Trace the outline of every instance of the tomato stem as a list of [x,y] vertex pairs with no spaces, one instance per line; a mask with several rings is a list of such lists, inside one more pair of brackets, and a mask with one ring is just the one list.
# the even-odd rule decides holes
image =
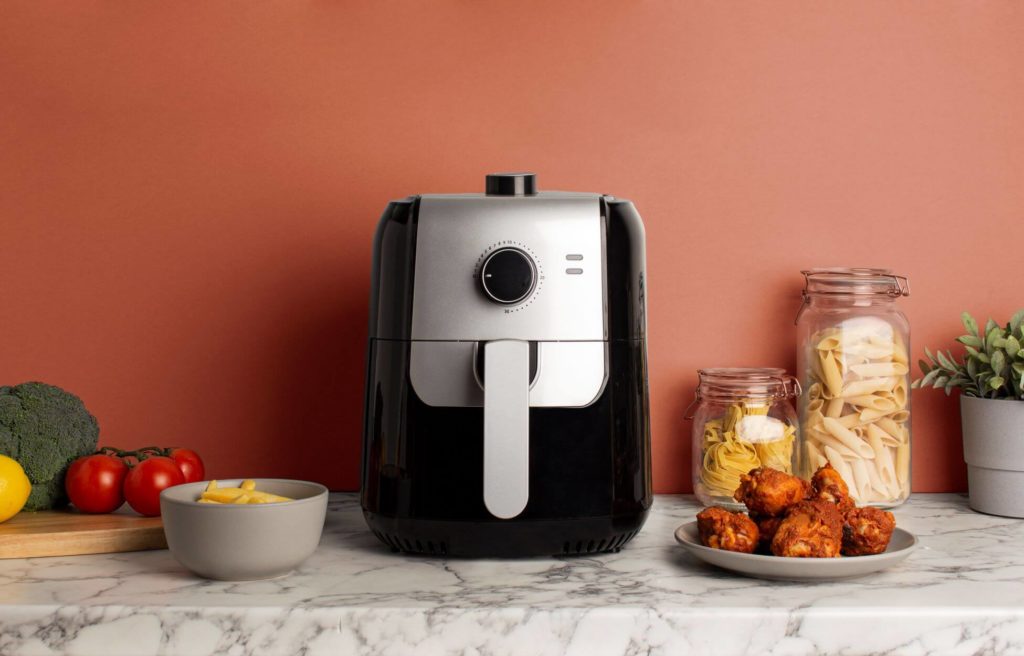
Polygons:
[[[96,450],[96,454],[109,455],[124,460],[126,465],[130,467],[150,457],[169,456],[173,448],[168,448],[156,446],[149,446],[140,448],[133,450],[124,450],[116,447],[106,446]],[[129,462],[132,460],[136,462]]]

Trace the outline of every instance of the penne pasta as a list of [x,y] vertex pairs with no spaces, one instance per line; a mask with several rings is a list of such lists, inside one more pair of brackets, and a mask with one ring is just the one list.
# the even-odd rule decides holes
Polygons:
[[872,487],[868,468],[863,459],[854,459],[849,462],[858,493],[858,497],[862,498],[870,496]]
[[843,388],[840,396],[845,398],[862,396],[882,392],[891,392],[897,383],[896,379],[889,377],[877,377],[853,381],[846,384]]
[[872,423],[889,414],[892,411],[872,408],[865,408],[859,412],[859,416],[861,423]]
[[905,380],[900,380],[892,389],[892,399],[895,403],[897,408],[901,409],[905,408],[908,401],[908,392]]
[[896,481],[895,469],[890,447],[885,445],[885,438],[890,436],[875,425],[871,424],[867,426],[868,442],[875,454],[876,467],[881,481],[885,486],[884,490],[880,488],[880,491],[889,491]]
[[844,352],[858,355],[868,360],[875,360],[890,359],[894,352],[894,345],[884,343],[876,344],[869,341],[846,346]]
[[843,415],[837,419],[844,427],[851,429],[861,425],[862,423],[858,412],[853,412]]
[[840,345],[840,340],[838,336],[831,336],[825,337],[818,342],[816,348],[821,351],[832,351],[837,349]]
[[854,433],[845,427],[836,420],[826,416],[823,420],[823,425],[829,435],[839,441],[861,458],[873,458],[874,454],[870,447]]
[[898,443],[903,440],[900,439],[902,431],[902,427],[890,417],[882,417],[875,422],[878,427],[884,431],[893,439]]
[[[811,373],[812,379],[816,381],[824,381],[824,374],[821,368],[821,357],[812,357],[809,366]],[[824,397],[824,390],[821,382],[816,382],[820,392],[819,396]]]
[[858,453],[831,435],[820,431],[815,431],[813,435],[823,449],[827,446],[838,453],[845,458],[855,458],[860,457]]
[[818,462],[824,459],[822,452],[815,443],[811,441],[805,442],[805,454],[806,460],[803,469],[805,477],[809,478],[818,467]]
[[832,351],[828,351],[821,354],[821,365],[824,378],[824,388],[831,396],[825,398],[833,398],[840,395],[842,391],[842,375],[840,371],[839,366]]
[[892,362],[871,362],[873,363],[856,364],[850,365],[850,370],[859,376],[866,377],[905,376],[909,371],[907,364]]
[[827,445],[824,449],[824,453],[828,461],[840,474],[843,479],[852,490],[856,489],[856,485],[854,479],[853,474],[846,460],[840,454]]
[[885,486],[885,490],[890,492],[895,491],[899,492],[900,485],[895,472],[895,466],[892,457],[892,453],[890,449],[886,449],[882,457],[882,466],[878,470],[879,476],[883,485]]
[[893,362],[909,365],[909,358],[907,350],[901,343],[896,342],[892,345],[894,346],[892,357]]
[[877,395],[871,395],[859,396],[846,398],[845,401],[851,405],[858,406],[865,409],[870,409],[882,411],[886,414],[896,411],[898,409],[894,400]]
[[897,439],[887,433],[884,433],[882,440],[882,442],[887,448],[894,449],[902,443]]
[[869,486],[876,495],[883,496],[887,495],[889,491],[888,487],[882,479],[880,470],[875,467],[867,467],[865,468],[869,481]]
[[846,480],[856,501],[884,505],[901,501],[909,492],[910,479],[909,462],[909,358],[905,341],[893,325],[878,316],[861,316],[844,319],[811,335],[802,354],[805,400],[801,408],[807,447],[801,453],[806,455],[806,468],[815,468],[822,458],[832,463]]
[[897,479],[902,489],[909,489],[910,461],[910,451],[908,443],[902,443],[896,450],[895,466]]
[[882,428],[880,424],[881,420],[873,424],[869,424],[869,436],[875,434],[883,445],[888,448],[894,448],[901,443],[901,439]]
[[867,338],[867,342],[873,346],[893,350],[898,344],[898,340],[895,339],[890,329],[887,333],[871,335]]
[[829,400],[826,405],[824,415],[830,418],[838,418],[842,413],[843,408],[845,404],[843,399],[838,398]]
[[877,345],[881,345],[887,342],[891,344],[893,340],[891,326],[872,318],[865,317],[850,319],[842,322],[839,334],[840,348],[846,349],[853,348],[864,343]]
[[824,416],[820,408],[816,410],[809,410],[807,414],[807,420],[805,424],[808,428],[812,428],[820,424]]

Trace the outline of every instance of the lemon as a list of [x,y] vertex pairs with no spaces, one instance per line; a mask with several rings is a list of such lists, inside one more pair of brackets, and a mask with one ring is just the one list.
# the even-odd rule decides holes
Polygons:
[[4,522],[14,516],[24,507],[31,490],[31,484],[22,467],[17,461],[9,457],[0,455],[0,522]]

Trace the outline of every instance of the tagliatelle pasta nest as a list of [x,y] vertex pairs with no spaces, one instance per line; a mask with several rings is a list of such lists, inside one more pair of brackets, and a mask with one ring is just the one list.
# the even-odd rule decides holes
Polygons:
[[804,440],[803,474],[807,476],[826,462],[831,462],[847,484],[854,499],[860,503],[891,503],[900,501],[909,494],[910,454],[909,411],[908,407],[909,369],[907,348],[897,331],[886,321],[873,317],[860,317],[846,320],[813,334],[805,346],[808,350],[803,420]]
[[730,498],[739,484],[741,476],[758,467],[769,467],[792,474],[792,459],[796,427],[768,415],[769,407],[765,402],[749,401],[729,405],[723,417],[709,420],[704,424],[702,447],[702,462],[700,472],[700,482],[707,494]]

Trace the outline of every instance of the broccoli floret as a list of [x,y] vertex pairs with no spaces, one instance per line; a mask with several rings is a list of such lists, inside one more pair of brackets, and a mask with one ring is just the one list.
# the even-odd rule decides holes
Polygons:
[[69,464],[77,458],[94,452],[98,441],[99,429],[97,421],[88,411],[78,397],[57,387],[37,382],[28,382],[19,385],[0,387],[0,453],[15,459],[21,464],[32,484],[32,489],[24,510],[43,510],[66,504],[67,500],[64,488],[64,477]]

